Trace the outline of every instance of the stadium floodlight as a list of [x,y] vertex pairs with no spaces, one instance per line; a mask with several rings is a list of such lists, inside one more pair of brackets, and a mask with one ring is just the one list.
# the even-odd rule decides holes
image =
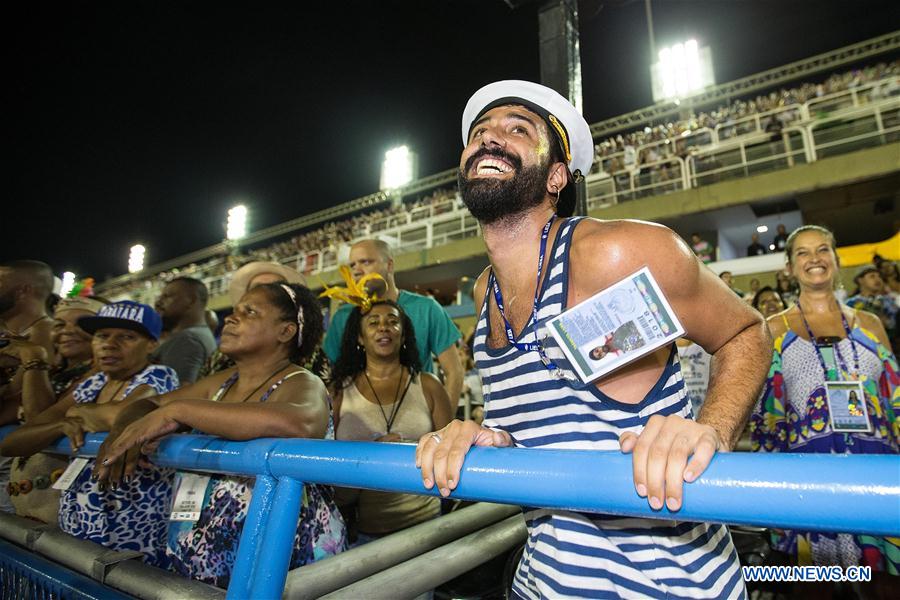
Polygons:
[[135,273],[143,270],[146,250],[144,246],[140,244],[136,244],[130,248],[128,264],[129,273]]
[[239,240],[246,236],[247,217],[248,213],[246,206],[241,204],[229,209],[227,214],[226,237],[229,240]]
[[765,225],[758,225],[756,229],[757,233],[765,233],[768,231],[768,227]]
[[71,292],[75,285],[76,277],[75,273],[67,271],[63,273],[61,279],[62,283],[59,295],[64,298]]
[[380,190],[390,190],[399,188],[414,180],[417,175],[417,155],[404,145],[388,150],[385,154],[385,158],[382,167],[380,186]]
[[709,86],[715,85],[712,69],[711,51],[708,47],[700,47],[695,39],[690,40],[661,49],[658,54],[658,62],[651,67],[654,101],[678,99],[687,97]]

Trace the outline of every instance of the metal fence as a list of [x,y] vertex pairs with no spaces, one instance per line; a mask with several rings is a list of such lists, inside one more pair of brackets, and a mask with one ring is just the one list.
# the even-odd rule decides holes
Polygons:
[[127,599],[131,597],[99,583],[4,541],[0,540],[0,598],[22,600],[112,600]]
[[[631,457],[617,452],[475,448],[468,454],[458,489],[452,494],[459,499],[672,520],[701,521],[819,531],[832,531],[900,536],[900,455],[844,455],[720,453],[702,477],[687,486],[682,509],[653,511],[633,489]],[[164,439],[153,459],[158,465],[203,472],[256,476],[253,495],[237,554],[227,598],[279,598],[283,592],[304,482],[428,495],[414,462],[414,445],[294,439],[261,439],[238,443],[201,435],[175,435]],[[95,456],[104,434],[90,434],[80,455]],[[68,454],[68,441],[63,439],[49,450]]]

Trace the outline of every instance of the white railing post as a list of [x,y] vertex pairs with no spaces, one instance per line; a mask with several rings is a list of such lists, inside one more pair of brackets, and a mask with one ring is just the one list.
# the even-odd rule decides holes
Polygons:
[[818,123],[813,122],[808,125],[806,129],[807,133],[808,149],[808,159],[812,162],[817,161],[817,154],[816,150],[814,130],[817,124]]
[[788,167],[793,167],[795,164],[793,156],[793,153],[790,141],[790,137],[789,133],[785,129],[781,133],[785,155],[786,157],[786,163]]
[[876,123],[878,135],[884,140],[883,133],[884,135],[884,129],[880,106],[874,106],[874,118]]
[[749,172],[747,168],[747,163],[746,150],[745,145],[743,139],[739,146],[740,149],[741,163],[744,168],[744,172],[745,176],[749,176]]
[[690,183],[688,177],[686,165],[687,165],[686,161],[680,157],[675,156],[676,162],[678,166],[682,188],[682,190],[689,189]]

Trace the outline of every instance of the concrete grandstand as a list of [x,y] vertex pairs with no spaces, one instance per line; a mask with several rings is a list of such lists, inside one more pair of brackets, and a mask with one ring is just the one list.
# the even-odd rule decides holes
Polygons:
[[[662,103],[592,125],[598,159],[586,182],[589,216],[605,219],[632,218],[664,223],[687,239],[691,232],[702,232],[719,250],[713,269],[734,271],[739,286],[752,277],[770,279],[782,260],[775,255],[739,259],[744,244],[757,227],[817,223],[833,228],[842,245],[884,241],[898,231],[897,192],[900,185],[900,35],[896,32],[715,87],[679,105]],[[337,269],[354,239],[377,236],[397,247],[398,285],[433,290],[447,302],[458,296],[461,279],[477,275],[487,263],[475,220],[467,212],[455,193],[455,168],[420,179],[391,194],[378,192],[250,234],[237,249],[222,243],[102,283],[97,290],[108,297],[152,300],[166,280],[180,274],[202,278],[212,292],[211,308],[227,309],[226,291],[231,271],[249,260],[276,260],[305,273],[312,288],[338,281]],[[468,322],[472,305],[464,300],[450,310],[455,318]]]

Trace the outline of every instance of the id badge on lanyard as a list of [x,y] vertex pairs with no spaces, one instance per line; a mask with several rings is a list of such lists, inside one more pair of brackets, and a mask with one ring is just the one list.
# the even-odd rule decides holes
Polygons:
[[192,473],[177,473],[177,483],[176,492],[170,517],[170,521],[178,521],[197,522],[200,517],[207,487],[210,477]]
[[847,433],[868,433],[872,431],[871,423],[868,414],[865,393],[862,382],[842,379],[843,375],[838,368],[833,345],[819,345],[819,350],[827,368],[829,380],[825,382],[825,390],[832,430],[836,432]]
[[76,457],[71,461],[66,469],[56,482],[52,486],[52,488],[61,491],[65,491],[69,489],[77,478],[88,464],[90,459],[81,457]]

